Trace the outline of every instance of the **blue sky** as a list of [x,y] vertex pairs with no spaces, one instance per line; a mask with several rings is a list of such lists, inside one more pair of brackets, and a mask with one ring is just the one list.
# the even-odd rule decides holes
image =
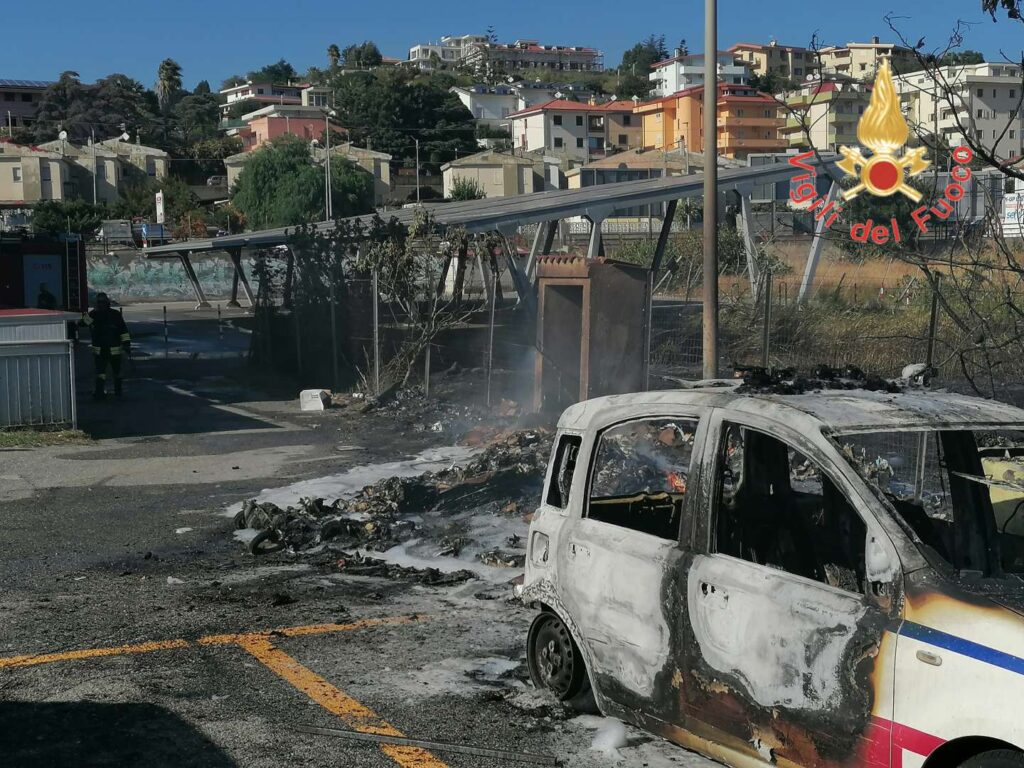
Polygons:
[[[8,3],[2,15],[6,32],[0,50],[0,78],[55,79],[62,70],[75,70],[88,82],[114,72],[125,73],[152,87],[159,61],[168,56],[182,63],[186,88],[205,77],[215,87],[228,75],[245,72],[284,57],[302,72],[310,65],[325,66],[327,46],[373,39],[386,55],[404,58],[411,43],[436,39],[445,34],[477,33],[493,24],[501,41],[532,37],[548,43],[597,46],[605,52],[606,66],[618,65],[623,50],[652,32],[665,35],[670,49],[683,37],[694,51],[702,49],[703,0],[678,0],[645,6],[620,0],[519,0],[503,2],[472,0],[390,0],[386,2],[334,2],[247,0],[142,0],[137,3],[49,0],[44,8],[23,2]],[[883,17],[891,11],[903,16],[897,23],[908,39],[925,37],[929,49],[944,42],[958,19],[975,23],[967,32],[965,44],[995,59],[1001,51],[1018,60],[1024,47],[1024,25],[1004,19],[995,24],[980,11],[980,0],[861,0],[853,2],[770,0],[719,0],[719,42],[724,48],[736,41],[765,41],[773,35],[781,44],[806,45],[816,31],[827,44],[867,40],[873,35],[895,40]]]

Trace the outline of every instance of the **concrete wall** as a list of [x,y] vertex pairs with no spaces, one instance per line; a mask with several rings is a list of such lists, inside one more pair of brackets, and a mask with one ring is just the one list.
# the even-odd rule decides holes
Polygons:
[[[177,300],[193,298],[192,288],[178,259],[160,260],[145,259],[135,251],[127,250],[116,256],[90,255],[87,259],[87,281],[90,292],[106,292],[117,300],[134,298]],[[191,259],[200,282],[209,298],[214,299],[230,296],[233,268],[227,255],[201,256],[196,255]],[[251,264],[245,270],[252,281]]]

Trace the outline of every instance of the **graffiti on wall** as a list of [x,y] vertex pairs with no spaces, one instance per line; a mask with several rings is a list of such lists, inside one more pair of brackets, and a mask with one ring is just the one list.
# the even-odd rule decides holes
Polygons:
[[[193,291],[180,261],[176,259],[150,260],[133,254],[125,256],[108,255],[100,256],[90,256],[88,260],[88,282],[91,292],[105,292],[118,300],[133,298],[151,298],[184,299],[192,298]],[[229,297],[232,285],[233,267],[227,257],[207,257],[193,256],[192,262],[199,281],[209,298]],[[245,270],[250,273],[251,267],[247,265]]]

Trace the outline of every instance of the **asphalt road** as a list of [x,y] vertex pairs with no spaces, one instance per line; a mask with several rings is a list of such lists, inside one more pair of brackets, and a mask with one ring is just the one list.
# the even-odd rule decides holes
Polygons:
[[[365,727],[445,742],[558,756],[565,766],[597,766],[615,761],[588,749],[597,720],[578,717],[530,687],[523,662],[523,640],[532,614],[507,600],[508,589],[473,582],[446,588],[345,574],[329,556],[296,558],[281,554],[255,559],[233,540],[224,508],[265,488],[341,471],[350,466],[403,458],[437,442],[437,436],[375,414],[299,413],[295,391],[268,376],[259,378],[245,364],[244,312],[218,330],[216,311],[199,316],[172,306],[168,345],[164,349],[161,308],[126,308],[137,350],[127,372],[124,401],[91,402],[88,349],[79,354],[80,426],[98,439],[88,445],[0,452],[0,765],[11,766],[408,766],[424,768],[516,765],[499,759],[381,746],[296,732],[293,724],[341,728]],[[631,729],[623,765],[704,765],[702,759]]]

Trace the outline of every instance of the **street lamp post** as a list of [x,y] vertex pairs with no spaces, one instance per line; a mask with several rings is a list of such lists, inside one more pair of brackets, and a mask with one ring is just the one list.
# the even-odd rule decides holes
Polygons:
[[420,203],[420,175],[419,152],[419,139],[414,137],[415,149],[415,162],[416,184],[416,199],[417,203]]
[[330,144],[330,130],[329,119],[337,114],[334,110],[329,110],[324,112],[325,122],[325,205],[326,220],[330,221],[333,217],[332,184],[331,179]]
[[705,0],[705,23],[703,113],[704,120],[703,287],[702,323],[703,327],[703,377],[707,379],[718,378],[718,260],[717,245],[717,4],[717,0]]

